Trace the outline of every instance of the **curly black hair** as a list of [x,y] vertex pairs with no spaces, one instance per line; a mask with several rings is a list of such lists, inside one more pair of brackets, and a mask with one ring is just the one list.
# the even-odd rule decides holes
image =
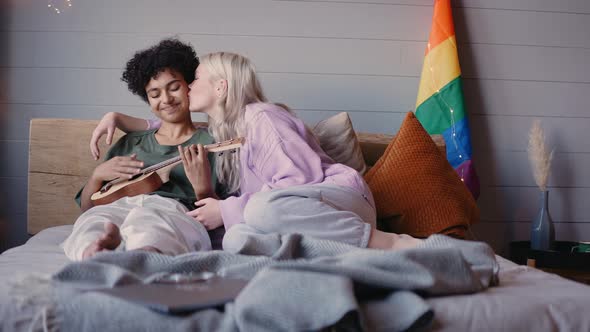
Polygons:
[[183,43],[177,39],[170,38],[163,40],[156,45],[144,50],[137,52],[127,63],[124,71],[121,80],[127,83],[128,89],[134,94],[139,96],[146,102],[148,102],[148,97],[145,88],[151,79],[166,69],[173,69],[182,75],[185,81],[189,84],[195,79],[195,70],[199,64],[199,60],[196,53],[191,45]]

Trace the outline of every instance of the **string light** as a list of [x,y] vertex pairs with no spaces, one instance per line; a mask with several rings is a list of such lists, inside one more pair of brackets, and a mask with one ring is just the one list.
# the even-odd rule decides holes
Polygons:
[[[63,0],[63,6],[56,5],[53,0],[49,0],[47,6],[49,9],[53,11],[57,14],[61,14],[63,10],[64,9],[70,7],[72,7],[72,0]],[[63,7],[65,7],[64,8],[60,8]]]
[[[435,89],[438,100],[444,103],[450,114],[449,118],[451,123],[451,142],[446,142],[447,144],[450,143],[454,146],[456,151],[460,153],[458,156],[460,160],[464,160],[463,155],[464,152],[461,145],[460,146],[457,140],[456,129],[456,125],[454,111],[452,107],[443,96],[439,88],[440,84],[437,82],[438,74],[435,70],[433,65],[430,61],[430,57],[426,57],[426,61],[429,61],[426,65],[430,72],[431,82],[429,82],[434,91]],[[463,168],[460,168],[459,173],[460,178],[463,183],[465,181],[464,172]],[[428,53],[432,50],[430,41],[427,45]],[[452,44],[456,49],[457,47],[455,43]]]

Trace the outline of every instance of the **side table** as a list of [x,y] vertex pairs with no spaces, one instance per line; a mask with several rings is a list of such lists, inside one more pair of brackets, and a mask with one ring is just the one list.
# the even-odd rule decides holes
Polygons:
[[529,241],[517,241],[510,243],[510,259],[514,262],[519,264],[531,266],[549,273],[553,273],[572,280],[590,285],[590,253],[581,253],[574,251],[572,253],[572,248],[578,245],[578,242],[564,241],[555,241],[553,250],[531,250]]

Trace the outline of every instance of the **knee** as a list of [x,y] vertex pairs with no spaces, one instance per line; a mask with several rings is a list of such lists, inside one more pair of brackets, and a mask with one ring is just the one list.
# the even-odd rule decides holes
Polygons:
[[272,218],[272,214],[273,210],[271,204],[270,196],[270,192],[262,192],[254,195],[250,198],[244,209],[244,213],[243,217],[246,224],[254,226],[258,226],[267,224],[267,220]]
[[226,231],[222,241],[222,246],[223,250],[232,253],[239,253],[244,246],[247,240],[248,234],[246,225],[242,224],[237,224],[232,226],[229,230]]

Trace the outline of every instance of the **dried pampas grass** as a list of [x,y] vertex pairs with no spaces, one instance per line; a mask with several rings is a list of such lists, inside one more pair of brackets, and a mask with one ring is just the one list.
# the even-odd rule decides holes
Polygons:
[[549,152],[545,144],[545,137],[543,128],[541,126],[540,120],[536,119],[533,123],[529,133],[528,155],[535,181],[541,191],[547,191],[547,183],[554,151]]

